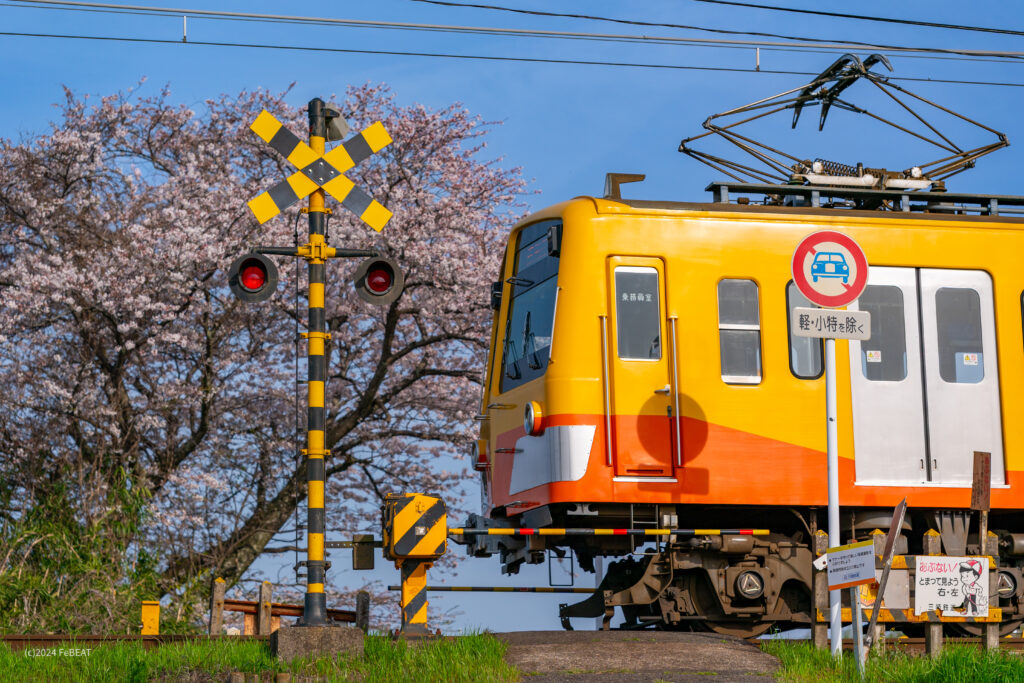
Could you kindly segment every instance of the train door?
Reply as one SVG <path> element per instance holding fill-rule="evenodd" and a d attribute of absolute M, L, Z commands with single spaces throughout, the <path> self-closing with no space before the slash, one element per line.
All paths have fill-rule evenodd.
<path fill-rule="evenodd" d="M 971 486 L 973 474 L 973 451 L 986 451 L 992 454 L 992 483 L 1005 484 L 996 346 L 991 276 L 982 271 L 919 269 L 923 327 L 927 332 L 924 347 L 925 382 L 927 393 L 929 441 L 931 453 L 931 482 Z"/>
<path fill-rule="evenodd" d="M 872 267 L 866 289 L 854 307 L 872 313 L 872 339 L 849 342 L 856 474 L 856 482 L 864 484 L 910 484 L 971 485 L 974 450 L 992 452 L 992 482 L 1001 485 L 1005 480 L 1003 457 L 991 278 L 981 271 Z"/>
<path fill-rule="evenodd" d="M 663 477 L 672 475 L 671 408 L 672 390 L 669 352 L 666 348 L 666 316 L 664 264 L 659 258 L 617 257 L 608 260 L 609 291 L 613 298 L 610 304 L 610 326 L 607 349 L 609 374 L 610 424 L 616 477 Z"/>

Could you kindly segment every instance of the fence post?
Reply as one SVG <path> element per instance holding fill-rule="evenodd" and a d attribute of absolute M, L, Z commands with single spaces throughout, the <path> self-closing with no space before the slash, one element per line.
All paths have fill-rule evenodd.
<path fill-rule="evenodd" d="M 998 606 L 998 561 L 996 557 L 998 553 L 997 538 L 986 531 L 989 536 L 987 540 L 987 547 L 991 555 L 989 563 L 989 580 L 990 610 L 992 601 Z M 983 624 L 983 642 L 985 650 L 999 650 L 1001 622 L 988 622 Z"/>
<path fill-rule="evenodd" d="M 271 621 L 271 606 L 272 584 L 268 581 L 263 581 L 260 586 L 256 619 L 256 634 L 262 636 L 270 634 L 272 626 Z"/>
<path fill-rule="evenodd" d="M 939 657 L 942 647 L 943 624 L 939 622 L 928 622 L 925 627 L 925 650 L 927 655 L 933 658 Z M 935 529 L 931 529 L 924 533 L 923 542 L 923 552 L 927 555 L 939 555 L 941 551 L 941 536 Z M 927 614 L 930 619 L 935 617 L 935 611 L 929 611 Z"/>
<path fill-rule="evenodd" d="M 828 637 L 828 623 L 819 620 L 818 616 L 819 612 L 827 613 L 829 606 L 829 599 L 827 570 L 814 570 L 812 582 L 813 589 L 812 614 L 812 638 L 814 646 L 819 649 L 825 649 L 829 648 Z M 815 559 L 825 554 L 828 546 L 828 534 L 823 530 L 818 530 L 813 539 Z"/>
<path fill-rule="evenodd" d="M 223 616 L 226 585 L 223 578 L 219 577 L 213 582 L 210 603 L 210 614 L 208 635 L 220 635 L 223 627 Z"/>
<path fill-rule="evenodd" d="M 363 589 L 357 592 L 356 600 L 355 621 L 355 626 L 360 629 L 365 633 L 368 631 L 369 621 L 369 610 L 370 602 L 369 593 Z"/>
<path fill-rule="evenodd" d="M 257 614 L 243 613 L 244 622 L 242 635 L 250 636 L 256 634 L 256 628 L 255 623 Z"/>

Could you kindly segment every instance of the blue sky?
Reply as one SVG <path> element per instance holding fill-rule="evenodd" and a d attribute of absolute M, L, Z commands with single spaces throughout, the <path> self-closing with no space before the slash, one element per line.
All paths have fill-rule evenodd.
<path fill-rule="evenodd" d="M 183 10 L 170 16 L 75 11 L 9 0 L 0 3 L 0 137 L 16 138 L 45 130 L 66 85 L 78 93 L 109 94 L 148 79 L 144 92 L 170 85 L 173 101 L 199 105 L 205 98 L 260 87 L 279 92 L 294 83 L 289 99 L 295 104 L 343 92 L 348 84 L 387 82 L 401 104 L 421 103 L 438 108 L 457 101 L 487 120 L 504 122 L 489 137 L 488 153 L 522 169 L 533 193 L 525 199 L 535 209 L 581 194 L 600 194 L 607 171 L 647 173 L 647 182 L 627 187 L 627 197 L 705 201 L 704 186 L 722 175 L 676 152 L 680 139 L 698 133 L 706 116 L 803 84 L 807 76 L 766 73 L 772 70 L 818 73 L 846 49 L 802 50 L 765 45 L 760 50 L 761 73 L 519 62 L 199 45 L 197 41 L 563 60 L 619 62 L 742 70 L 755 67 L 754 45 L 725 47 L 487 35 L 449 32 L 219 20 L 188 14 L 193 9 L 375 21 L 716 40 L 787 42 L 780 38 L 717 34 L 660 26 L 644 26 L 446 6 L 406 0 L 378 0 L 372 3 L 188 2 L 135 4 Z M 1007 35 L 805 15 L 684 0 L 555 0 L 493 0 L 492 4 L 518 8 L 767 33 L 831 41 L 855 41 L 898 46 L 1024 52 L 1024 36 Z M 1018 87 L 898 81 L 902 85 L 1020 140 L 1024 89 L 1024 62 L 887 51 L 896 77 L 1013 83 Z M 902 169 L 940 156 L 843 112 L 834 112 L 822 133 L 817 133 L 817 111 L 808 111 L 794 133 L 786 116 L 761 129 L 767 137 L 798 156 Z M 1018 3 L 996 1 L 911 3 L 826 3 L 803 0 L 763 0 L 763 4 L 1007 29 L 1022 29 Z M 445 609 L 455 606 L 465 612 L 456 625 L 496 629 L 557 628 L 556 606 L 570 596 L 489 596 L 458 594 L 431 598 Z M 951 191 L 1024 195 L 1018 174 L 1024 166 L 1024 144 L 997 152 L 949 183 Z M 494 561 L 477 560 L 448 582 L 508 585 Z M 884 115 L 897 113 L 864 83 L 849 89 L 848 98 Z M 163 44 L 17 36 L 11 33 L 99 36 L 170 41 Z M 547 585 L 546 567 L 518 578 L 519 585 Z M 949 130 L 970 146 L 988 138 L 954 125 Z M 397 582 L 397 572 L 377 572 L 383 582 Z M 187 14 L 188 43 L 182 42 L 182 14 Z M 347 550 L 335 557 L 335 566 L 347 564 Z M 333 572 L 337 581 L 348 581 L 352 574 Z"/>

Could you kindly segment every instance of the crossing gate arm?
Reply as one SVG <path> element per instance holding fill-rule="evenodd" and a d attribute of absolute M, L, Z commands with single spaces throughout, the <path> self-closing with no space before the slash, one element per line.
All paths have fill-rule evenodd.
<path fill-rule="evenodd" d="M 742 535 L 765 536 L 771 533 L 766 529 L 636 529 L 614 528 L 453 528 L 448 529 L 449 535 L 474 536 L 486 535 L 523 536 L 668 536 L 676 535 L 685 536 Z"/>

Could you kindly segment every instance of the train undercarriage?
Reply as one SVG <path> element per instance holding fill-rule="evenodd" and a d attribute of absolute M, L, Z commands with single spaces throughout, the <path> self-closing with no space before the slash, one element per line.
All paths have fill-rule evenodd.
<path fill-rule="evenodd" d="M 756 636 L 773 629 L 809 628 L 814 621 L 814 540 L 826 517 L 824 508 L 600 504 L 545 505 L 513 518 L 502 517 L 499 509 L 491 518 L 472 515 L 466 527 L 595 528 L 688 528 L 710 530 L 756 526 L 770 530 L 768 535 L 715 534 L 650 537 L 589 535 L 575 536 L 466 536 L 467 553 L 477 556 L 500 555 L 503 573 L 517 573 L 521 565 L 545 562 L 549 550 L 560 555 L 572 550 L 583 572 L 594 572 L 595 557 L 609 558 L 598 590 L 584 600 L 559 607 L 563 626 L 571 630 L 573 618 L 601 618 L 605 629 L 609 628 L 618 608 L 623 618 L 620 629 L 705 630 L 744 637 Z M 998 539 L 997 593 L 991 603 L 1003 609 L 1003 633 L 1009 633 L 1024 623 L 1024 577 L 1024 514 L 992 512 L 990 530 Z M 922 554 L 923 533 L 934 528 L 941 536 L 943 555 L 978 555 L 980 548 L 969 510 L 910 510 L 896 544 L 896 554 Z M 876 529 L 887 532 L 891 510 L 844 508 L 841 517 L 843 543 L 870 539 Z M 955 635 L 980 635 L 980 624 L 948 623 L 945 627 Z M 914 636 L 921 626 L 913 623 L 893 627 Z"/>

